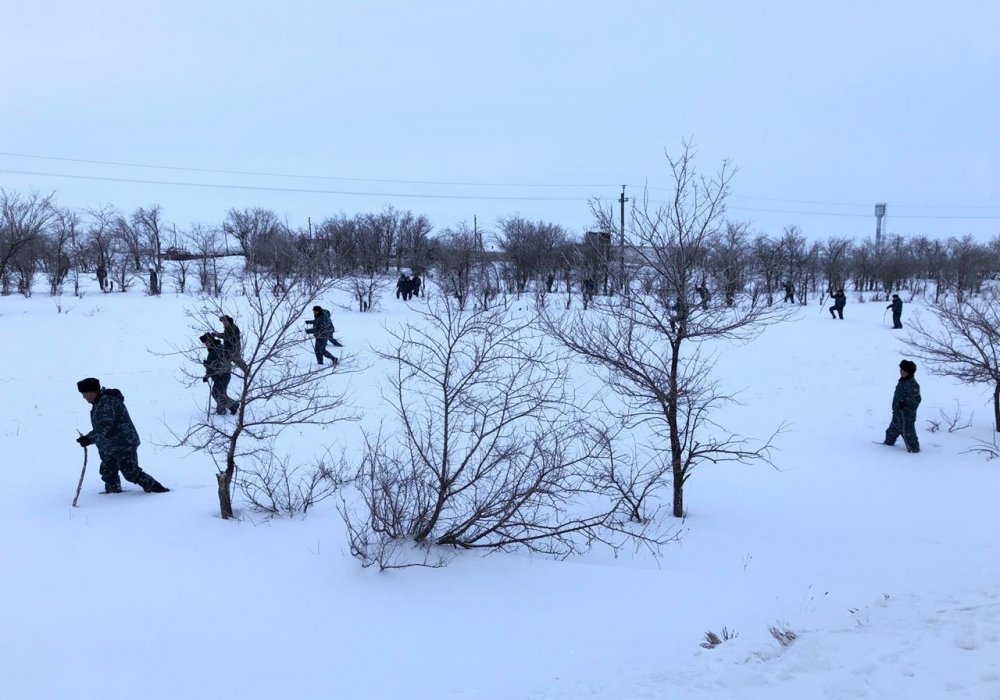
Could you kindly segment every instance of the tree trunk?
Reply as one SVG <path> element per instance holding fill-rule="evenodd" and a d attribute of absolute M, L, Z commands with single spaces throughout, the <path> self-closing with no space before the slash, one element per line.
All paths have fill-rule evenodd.
<path fill-rule="evenodd" d="M 1000 382 L 995 386 L 994 397 L 994 406 L 995 428 L 995 432 L 1000 432 Z"/>
<path fill-rule="evenodd" d="M 679 465 L 679 459 L 675 459 L 674 465 L 672 469 L 673 480 L 673 496 L 672 513 L 674 517 L 680 518 L 684 518 L 684 495 L 683 491 L 684 485 L 684 474 L 683 470 Z"/>
<path fill-rule="evenodd" d="M 230 493 L 231 473 L 227 470 L 217 474 L 218 486 L 218 492 L 221 517 L 225 520 L 230 519 L 234 517 Z"/>

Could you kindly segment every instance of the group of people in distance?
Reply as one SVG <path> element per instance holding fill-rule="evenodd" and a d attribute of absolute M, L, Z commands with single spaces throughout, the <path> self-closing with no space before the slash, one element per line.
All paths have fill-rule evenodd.
<path fill-rule="evenodd" d="M 137 452 L 141 440 L 125 405 L 123 393 L 119 389 L 103 387 L 99 379 L 89 377 L 77 382 L 77 387 L 83 398 L 91 404 L 90 415 L 92 431 L 75 439 L 83 448 L 96 444 L 101 461 L 99 472 L 104 484 L 104 493 L 122 493 L 121 477 L 140 486 L 148 493 L 162 493 L 170 491 L 139 467 Z M 209 331 L 198 337 L 208 352 L 202 363 L 205 369 L 202 382 L 211 382 L 211 393 L 218 415 L 236 415 L 242 405 L 227 395 L 234 365 L 245 373 L 248 367 L 242 356 L 241 331 L 231 316 L 223 314 L 219 317 L 223 331 Z M 307 321 L 306 333 L 314 336 L 316 360 L 321 366 L 327 358 L 335 367 L 339 361 L 325 349 L 329 342 L 336 347 L 344 347 L 333 335 L 335 331 L 329 311 L 316 304 L 313 308 L 313 319 Z"/>
<path fill-rule="evenodd" d="M 420 276 L 415 272 L 411 277 L 402 272 L 397 280 L 396 291 L 396 299 L 402 298 L 404 301 L 408 301 L 415 296 L 419 296 L 422 283 Z"/>

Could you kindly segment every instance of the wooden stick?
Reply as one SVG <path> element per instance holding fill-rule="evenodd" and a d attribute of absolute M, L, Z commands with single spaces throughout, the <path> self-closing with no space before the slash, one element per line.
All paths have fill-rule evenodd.
<path fill-rule="evenodd" d="M 73 502 L 72 503 L 72 507 L 77 507 L 78 500 L 81 492 L 87 465 L 87 458 L 88 452 L 86 446 L 83 447 L 84 453 L 84 457 L 83 466 Z"/>

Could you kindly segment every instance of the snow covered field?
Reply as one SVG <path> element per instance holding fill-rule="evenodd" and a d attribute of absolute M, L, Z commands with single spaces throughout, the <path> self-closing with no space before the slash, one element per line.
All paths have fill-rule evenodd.
<path fill-rule="evenodd" d="M 657 562 L 644 555 L 613 557 L 601 551 L 563 562 L 524 555 L 461 555 L 444 569 L 364 570 L 349 556 L 335 500 L 324 501 L 306 519 L 274 520 L 246 512 L 240 522 L 220 520 L 210 457 L 162 446 L 205 409 L 207 389 L 181 383 L 181 358 L 168 353 L 198 337 L 184 311 L 198 303 L 193 296 L 147 297 L 137 292 L 60 299 L 45 296 L 0 298 L 3 339 L 0 417 L 3 476 L 0 498 L 0 699 L 332 698 L 599 698 L 801 698 L 1000 699 L 1000 465 L 964 451 L 993 434 L 987 392 L 917 370 L 923 394 L 917 425 L 923 452 L 880 446 L 906 332 L 890 332 L 884 302 L 859 304 L 851 293 L 843 321 L 834 321 L 814 303 L 749 345 L 723 348 L 717 373 L 725 388 L 740 389 L 741 405 L 726 408 L 720 421 L 743 435 L 764 438 L 786 420 L 773 467 L 702 466 L 689 481 L 681 540 Z M 122 495 L 102 495 L 93 449 L 79 509 L 70 508 L 83 457 L 74 437 L 89 429 L 88 408 L 74 383 L 87 375 L 122 390 L 143 442 L 139 464 L 174 491 L 161 496 L 144 494 L 128 482 Z M 364 364 L 387 335 L 383 326 L 416 317 L 402 302 L 386 298 L 378 314 L 351 313 L 329 298 L 339 336 Z M 387 412 L 374 389 L 386 370 L 376 363 L 366 373 L 345 377 L 369 427 Z M 302 439 L 358 447 L 361 426 L 343 422 Z M 975 420 L 966 431 L 929 433 L 926 422 L 958 406 Z M 739 636 L 709 651 L 698 646 L 706 633 L 727 627 Z M 793 631 L 798 639 L 784 648 L 768 632 L 770 625 Z M 916 302 L 904 308 L 903 325 L 921 308 Z"/>

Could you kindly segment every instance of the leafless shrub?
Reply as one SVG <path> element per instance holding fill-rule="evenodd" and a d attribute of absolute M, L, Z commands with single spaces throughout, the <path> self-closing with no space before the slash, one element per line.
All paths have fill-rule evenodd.
<path fill-rule="evenodd" d="M 944 301 L 932 310 L 941 327 L 927 326 L 919 316 L 911 322 L 908 342 L 915 355 L 928 363 L 933 374 L 953 377 L 966 384 L 985 384 L 993 391 L 994 429 L 1000 433 L 1000 331 L 1000 296 L 992 289 L 981 298 L 968 298 L 964 300 Z"/>
<path fill-rule="evenodd" d="M 963 417 L 960 405 L 956 400 L 954 413 L 949 413 L 942 409 L 939 410 L 940 420 L 927 419 L 928 432 L 934 433 L 940 431 L 943 425 L 950 434 L 970 427 L 974 419 L 971 415 L 967 421 L 962 422 Z"/>
<path fill-rule="evenodd" d="M 251 459 L 241 471 L 238 486 L 251 506 L 258 510 L 276 516 L 306 515 L 310 508 L 336 493 L 354 477 L 347 477 L 348 467 L 343 455 L 335 459 L 329 454 L 308 466 L 293 466 L 288 458 L 279 459 L 272 448 L 260 454 L 258 459 Z"/>
<path fill-rule="evenodd" d="M 996 434 L 994 433 L 991 441 L 977 440 L 976 444 L 964 452 L 978 454 L 986 457 L 988 461 L 995 459 L 1000 458 L 1000 445 L 997 441 Z"/>
<path fill-rule="evenodd" d="M 360 268 L 335 281 L 335 286 L 348 293 L 357 304 L 357 310 L 361 312 L 369 312 L 377 309 L 379 300 L 382 294 L 390 285 L 390 281 L 384 276 L 373 270 L 365 271 Z"/>
<path fill-rule="evenodd" d="M 788 627 L 787 623 L 779 622 L 768 627 L 769 632 L 781 646 L 786 647 L 790 646 L 797 638 L 797 634 Z"/>
<path fill-rule="evenodd" d="M 366 436 L 365 451 L 356 482 L 361 504 L 342 507 L 353 553 L 365 566 L 390 560 L 412 544 L 477 549 L 522 549 L 565 557 L 598 541 L 617 547 L 630 540 L 656 548 L 668 540 L 643 527 L 625 528 L 615 519 L 619 501 L 594 491 L 588 478 L 604 455 L 605 443 L 584 425 L 565 390 L 565 364 L 530 331 L 529 323 L 511 320 L 510 309 L 502 305 L 468 310 L 448 298 L 431 298 L 423 312 L 424 324 L 391 331 L 397 347 L 382 356 L 396 364 L 385 398 L 392 405 L 399 432 Z"/>
<path fill-rule="evenodd" d="M 728 629 L 727 627 L 723 627 L 720 635 L 718 635 L 711 630 L 705 633 L 705 640 L 699 646 L 706 649 L 714 649 L 725 641 L 729 641 L 738 637 L 739 633 Z"/>
<path fill-rule="evenodd" d="M 23 272 L 31 272 L 32 276 L 36 265 L 27 267 L 27 260 L 37 260 L 36 253 L 29 256 L 23 255 L 26 248 L 39 245 L 44 234 L 48 229 L 55 214 L 52 194 L 43 197 L 36 192 L 31 192 L 25 196 L 0 188 L 0 293 L 5 295 L 10 293 L 11 269 L 19 259 L 23 262 L 19 291 L 23 294 L 30 295 L 30 283 L 26 288 Z"/>

